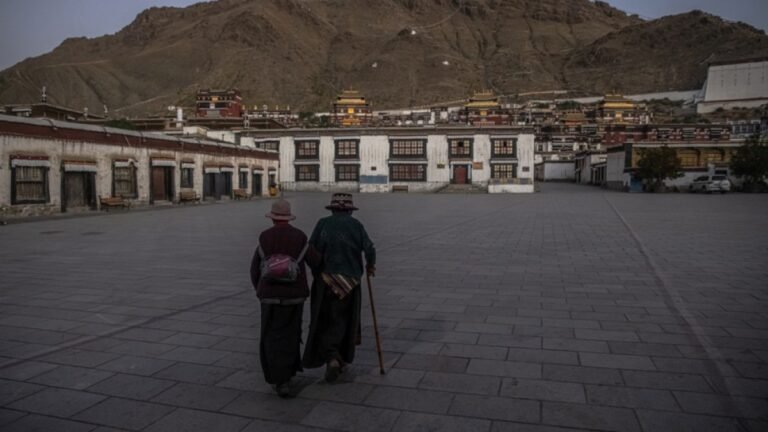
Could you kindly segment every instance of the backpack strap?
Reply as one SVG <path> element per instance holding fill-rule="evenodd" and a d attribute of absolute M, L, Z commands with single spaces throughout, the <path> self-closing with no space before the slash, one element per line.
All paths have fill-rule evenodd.
<path fill-rule="evenodd" d="M 309 246 L 309 242 L 307 242 L 299 255 L 296 260 L 297 262 L 301 262 L 303 259 L 307 251 Z"/>
<path fill-rule="evenodd" d="M 257 246 L 256 250 L 258 254 L 262 261 L 263 260 L 265 259 L 264 253 L 260 245 L 261 244 L 257 244 Z"/>

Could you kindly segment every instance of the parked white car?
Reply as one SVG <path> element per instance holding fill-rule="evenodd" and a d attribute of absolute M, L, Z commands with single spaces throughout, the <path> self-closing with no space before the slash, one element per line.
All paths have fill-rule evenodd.
<path fill-rule="evenodd" d="M 725 194 L 731 190 L 731 183 L 725 175 L 704 175 L 694 179 L 688 189 L 692 192 L 704 192 L 709 193 L 718 192 Z"/>

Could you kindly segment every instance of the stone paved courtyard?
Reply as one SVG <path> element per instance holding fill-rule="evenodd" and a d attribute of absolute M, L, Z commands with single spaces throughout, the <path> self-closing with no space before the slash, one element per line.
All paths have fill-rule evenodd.
<path fill-rule="evenodd" d="M 258 233 L 269 225 L 263 216 L 272 202 L 264 200 L 14 224 L 0 227 L 0 430 L 7 431 L 425 431 L 497 432 L 636 431 L 768 431 L 768 195 L 623 194 L 572 185 L 543 184 L 535 195 L 356 195 L 357 215 L 366 225 L 380 255 L 374 288 L 388 374 L 379 376 L 369 308 L 364 296 L 364 341 L 353 369 L 336 385 L 321 382 L 322 370 L 306 370 L 297 383 L 303 389 L 296 400 L 280 400 L 263 381 L 258 361 L 259 309 L 247 273 Z M 289 194 L 300 229 L 310 232 L 330 194 Z"/>

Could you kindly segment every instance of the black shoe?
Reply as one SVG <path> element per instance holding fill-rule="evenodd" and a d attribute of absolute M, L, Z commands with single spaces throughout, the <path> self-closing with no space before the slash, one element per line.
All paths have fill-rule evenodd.
<path fill-rule="evenodd" d="M 282 398 L 292 398 L 296 396 L 291 392 L 291 388 L 288 382 L 286 382 L 281 384 L 275 385 L 273 386 L 278 396 Z"/>
<path fill-rule="evenodd" d="M 336 381 L 341 373 L 341 367 L 339 361 L 335 359 L 328 361 L 326 367 L 325 378 L 326 382 L 331 383 Z"/>

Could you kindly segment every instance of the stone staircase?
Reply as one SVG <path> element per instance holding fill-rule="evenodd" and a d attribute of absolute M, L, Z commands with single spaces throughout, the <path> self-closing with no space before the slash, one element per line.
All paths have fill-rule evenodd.
<path fill-rule="evenodd" d="M 486 187 L 480 185 L 470 184 L 450 184 L 436 191 L 436 193 L 453 194 L 483 194 L 488 193 Z"/>

